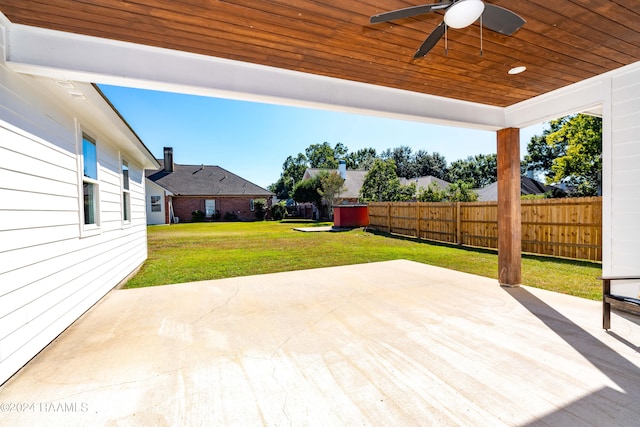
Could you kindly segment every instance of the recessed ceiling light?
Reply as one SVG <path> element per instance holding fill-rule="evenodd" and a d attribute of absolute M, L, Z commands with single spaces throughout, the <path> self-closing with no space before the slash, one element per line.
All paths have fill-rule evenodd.
<path fill-rule="evenodd" d="M 508 72 L 508 74 L 512 75 L 519 74 L 525 71 L 527 67 L 523 66 L 519 66 L 517 67 L 511 68 Z"/>

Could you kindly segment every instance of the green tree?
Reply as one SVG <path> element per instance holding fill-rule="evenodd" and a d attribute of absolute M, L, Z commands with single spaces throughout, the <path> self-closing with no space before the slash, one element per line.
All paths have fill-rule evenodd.
<path fill-rule="evenodd" d="M 472 184 L 462 181 L 458 181 L 450 184 L 445 191 L 446 193 L 446 200 L 450 202 L 473 202 L 478 200 L 478 194 L 473 189 Z"/>
<path fill-rule="evenodd" d="M 333 217 L 332 208 L 341 192 L 345 190 L 344 181 L 342 177 L 337 173 L 332 171 L 333 172 L 324 172 L 319 175 L 320 187 L 318 190 L 319 195 L 327 202 L 331 217 Z"/>
<path fill-rule="evenodd" d="M 455 182 L 460 180 L 467 182 L 475 182 L 475 174 L 472 167 L 471 162 L 472 157 L 469 157 L 465 160 L 461 159 L 455 161 L 451 163 L 447 171 L 446 181 Z"/>
<path fill-rule="evenodd" d="M 269 185 L 268 190 L 275 194 L 277 198 L 281 199 L 285 199 L 289 198 L 289 192 L 290 188 L 287 188 L 284 178 L 281 176 L 276 182 Z"/>
<path fill-rule="evenodd" d="M 297 153 L 299 154 L 295 157 L 289 155 L 283 164 L 283 169 L 282 176 L 287 180 L 293 180 L 294 183 L 303 180 L 304 173 L 309 166 L 309 162 L 306 156 L 301 153 Z"/>
<path fill-rule="evenodd" d="M 361 190 L 361 198 L 365 201 L 392 201 L 400 184 L 399 178 L 396 174 L 396 166 L 394 161 L 390 159 L 386 160 L 376 159 L 365 176 Z"/>
<path fill-rule="evenodd" d="M 364 148 L 352 153 L 348 153 L 345 157 L 346 165 L 348 169 L 355 170 L 367 170 L 370 168 L 377 156 L 376 150 L 373 148 Z"/>
<path fill-rule="evenodd" d="M 292 193 L 292 198 L 299 203 L 314 203 L 319 208 L 322 197 L 319 192 L 321 186 L 321 182 L 319 176 L 316 176 L 311 178 L 299 181 L 295 186 Z"/>
<path fill-rule="evenodd" d="M 590 196 L 599 194 L 602 165 L 601 155 L 602 147 L 602 122 L 600 118 L 582 114 L 577 114 L 550 121 L 542 134 L 532 137 L 527 148 L 528 153 L 525 157 L 522 168 L 524 172 L 535 172 L 544 176 L 547 184 L 567 184 L 571 196 Z"/>
<path fill-rule="evenodd" d="M 555 159 L 560 156 L 566 147 L 563 147 L 562 144 L 547 144 L 547 136 L 559 130 L 562 124 L 561 120 L 555 120 L 549 123 L 549 127 L 544 129 L 542 135 L 534 135 L 530 140 L 527 146 L 527 152 L 522 163 L 522 170 L 523 174 L 529 172 L 547 175 L 551 168 Z"/>
<path fill-rule="evenodd" d="M 396 166 L 396 173 L 398 177 L 413 178 L 417 176 L 416 171 L 416 165 L 412 155 L 412 149 L 407 146 L 400 146 L 395 148 L 386 150 L 381 154 L 381 158 L 384 160 L 392 159 Z"/>
<path fill-rule="evenodd" d="M 349 151 L 347 146 L 340 142 L 339 142 L 333 147 L 334 153 L 334 157 L 338 160 L 343 159 L 347 156 Z"/>
<path fill-rule="evenodd" d="M 600 185 L 602 166 L 602 122 L 601 118 L 583 114 L 579 114 L 559 119 L 558 123 L 552 121 L 552 129 L 560 125 L 558 129 L 546 134 L 546 142 L 557 154 L 552 163 L 550 170 L 546 170 L 546 179 L 548 184 L 565 183 L 572 189 L 570 193 L 576 196 L 593 196 L 600 193 Z"/>
<path fill-rule="evenodd" d="M 415 153 L 414 159 L 416 176 L 433 176 L 442 179 L 446 179 L 447 165 L 446 159 L 443 156 L 436 152 L 431 154 L 424 150 L 420 150 Z"/>
<path fill-rule="evenodd" d="M 415 182 L 408 185 L 401 185 L 400 180 L 396 174 L 396 169 L 395 162 L 391 159 L 384 160 L 380 159 L 376 159 L 365 176 L 360 195 L 363 201 L 404 201 L 415 200 L 416 190 Z"/>
<path fill-rule="evenodd" d="M 297 182 L 301 181 L 308 166 L 308 159 L 304 154 L 298 153 L 297 157 L 288 156 L 283 164 L 280 178 L 274 183 L 267 188 L 280 199 L 287 199 L 292 196 L 294 187 Z"/>
<path fill-rule="evenodd" d="M 459 160 L 452 162 L 448 170 L 446 180 L 452 182 L 462 181 L 468 183 L 473 188 L 480 188 L 490 184 L 497 180 L 497 158 L 496 154 L 491 154 L 487 155 L 479 154 L 473 157 L 469 156 L 464 160 Z"/>
<path fill-rule="evenodd" d="M 339 159 L 347 155 L 348 151 L 347 147 L 340 143 L 336 144 L 335 148 L 331 147 L 328 142 L 324 142 L 321 144 L 312 144 L 304 151 L 309 162 L 309 167 L 323 169 L 337 169 Z"/>
<path fill-rule="evenodd" d="M 400 184 L 397 188 L 392 200 L 393 201 L 401 202 L 406 201 L 416 201 L 416 183 L 411 183 L 407 185 Z"/>

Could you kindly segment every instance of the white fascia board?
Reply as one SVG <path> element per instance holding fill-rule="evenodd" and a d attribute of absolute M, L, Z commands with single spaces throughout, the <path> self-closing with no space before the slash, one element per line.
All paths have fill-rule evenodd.
<path fill-rule="evenodd" d="M 32 87 L 67 114 L 80 122 L 83 129 L 89 130 L 107 138 L 108 142 L 127 155 L 130 160 L 134 160 L 144 168 L 158 168 L 159 164 L 153 155 L 136 134 L 94 87 L 91 83 L 79 82 L 64 82 L 74 85 L 70 88 L 60 86 L 56 80 L 41 76 L 26 76 Z"/>
<path fill-rule="evenodd" d="M 134 158 L 145 169 L 156 168 L 160 166 L 155 157 L 144 143 L 124 119 L 120 115 L 103 97 L 91 84 L 82 82 L 74 82 L 80 85 L 81 92 L 94 107 L 92 108 L 82 108 L 83 101 L 73 103 L 76 111 L 76 116 L 83 117 L 87 122 L 91 122 L 93 126 L 99 128 L 103 134 L 112 136 L 111 142 L 115 144 L 126 153 Z M 72 98 L 68 96 L 64 98 Z"/>
<path fill-rule="evenodd" d="M 586 111 L 596 111 L 604 98 L 604 88 L 602 78 L 597 77 L 579 82 L 518 103 L 505 108 L 505 123 L 507 127 L 521 128 L 559 118 L 568 115 Z"/>
<path fill-rule="evenodd" d="M 581 113 L 603 115 L 603 105 L 609 101 L 611 80 L 614 76 L 640 69 L 640 61 L 611 71 L 524 101 L 505 108 L 505 126 L 521 128 L 559 118 L 570 114 Z"/>
<path fill-rule="evenodd" d="M 8 65 L 18 72 L 67 80 L 99 83 L 181 93 L 303 107 L 326 109 L 485 130 L 497 130 L 504 127 L 504 108 L 490 106 L 321 76 L 196 54 L 21 25 L 13 23 L 9 34 Z"/>

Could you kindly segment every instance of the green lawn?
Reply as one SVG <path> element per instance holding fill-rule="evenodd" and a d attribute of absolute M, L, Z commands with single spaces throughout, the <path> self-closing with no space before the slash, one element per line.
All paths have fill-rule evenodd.
<path fill-rule="evenodd" d="M 138 274 L 127 283 L 126 287 L 130 288 L 296 270 L 399 259 L 406 259 L 497 279 L 497 255 L 495 251 L 457 247 L 356 229 L 351 231 L 305 233 L 293 230 L 294 227 L 328 225 L 328 223 L 301 223 L 287 221 L 279 222 L 178 224 L 169 226 L 148 226 L 149 257 Z M 601 273 L 601 265 L 597 263 L 533 256 L 523 256 L 523 284 L 596 300 L 601 298 L 601 283 L 596 279 Z"/>

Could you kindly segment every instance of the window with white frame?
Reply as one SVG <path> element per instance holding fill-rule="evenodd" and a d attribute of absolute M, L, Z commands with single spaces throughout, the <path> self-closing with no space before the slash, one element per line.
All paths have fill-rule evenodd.
<path fill-rule="evenodd" d="M 255 208 L 254 199 L 250 199 L 250 211 L 253 212 Z"/>
<path fill-rule="evenodd" d="M 215 200 L 211 199 L 207 200 L 205 200 L 205 216 L 208 217 L 212 217 L 215 213 Z"/>
<path fill-rule="evenodd" d="M 150 198 L 151 208 L 151 212 L 162 212 L 161 196 L 155 196 L 151 195 Z"/>
<path fill-rule="evenodd" d="M 83 134 L 82 143 L 82 153 L 83 175 L 82 179 L 84 204 L 83 215 L 85 225 L 98 225 L 98 205 L 99 185 L 97 173 L 98 169 L 97 164 L 97 156 L 96 141 L 85 134 Z"/>
<path fill-rule="evenodd" d="M 128 165 L 126 161 L 122 161 L 122 206 L 123 222 L 130 222 L 131 218 L 130 195 L 130 191 L 129 170 Z"/>

